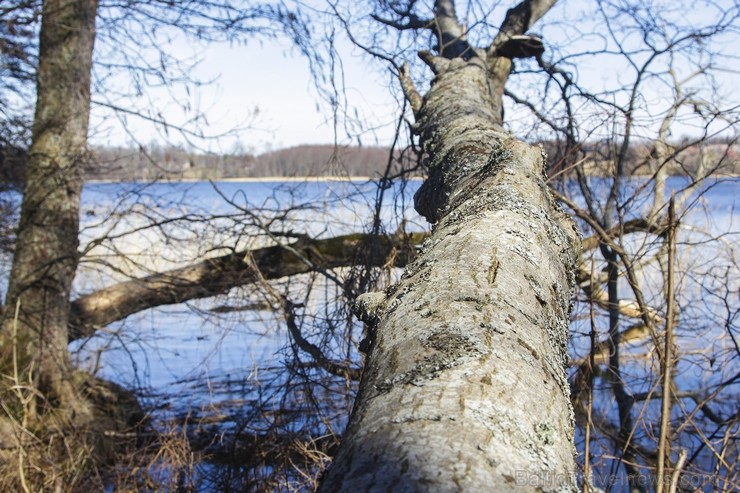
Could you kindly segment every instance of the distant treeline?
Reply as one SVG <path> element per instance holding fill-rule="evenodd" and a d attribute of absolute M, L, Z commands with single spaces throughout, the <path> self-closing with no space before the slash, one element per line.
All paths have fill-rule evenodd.
<path fill-rule="evenodd" d="M 146 148 L 98 147 L 92 149 L 85 175 L 86 180 L 139 181 L 163 179 L 191 179 L 196 180 L 241 178 L 325 176 L 382 176 L 388 165 L 390 150 L 382 147 L 336 147 L 329 145 L 306 145 L 288 148 L 257 155 L 244 153 L 221 155 L 192 152 L 180 147 L 154 145 Z M 666 165 L 671 175 L 682 175 L 694 172 L 703 160 L 714 171 L 725 174 L 740 175 L 740 145 L 717 139 L 696 145 L 688 141 L 674 143 L 675 158 Z M 591 143 L 567 157 L 565 151 L 557 142 L 544 142 L 551 175 L 577 162 L 590 176 L 603 176 L 612 174 L 617 148 L 607 143 Z M 652 145 L 639 143 L 628 148 L 625 172 L 630 175 L 650 175 L 661 165 L 652 154 Z M 0 187 L 20 183 L 26 156 L 20 149 L 4 149 L 0 148 Z M 392 169 L 396 173 L 400 168 L 396 162 Z M 405 168 L 412 168 L 413 164 L 406 163 Z"/>
<path fill-rule="evenodd" d="M 329 145 L 303 145 L 257 155 L 244 154 L 226 155 L 199 154 L 176 147 L 154 147 L 147 149 L 103 148 L 94 149 L 93 158 L 86 174 L 86 179 L 125 180 L 146 180 L 163 178 L 184 179 L 210 179 L 317 176 L 382 176 L 387 166 L 391 150 L 379 147 L 336 147 Z M 715 140 L 696 145 L 688 141 L 674 143 L 675 157 L 667 164 L 658 162 L 652 154 L 652 146 L 648 144 L 632 145 L 627 152 L 625 172 L 630 175 L 650 175 L 661 165 L 667 166 L 669 174 L 682 175 L 695 172 L 702 161 L 712 169 L 725 174 L 740 174 L 739 146 L 723 140 Z M 543 146 L 549 157 L 550 175 L 576 162 L 591 176 L 611 175 L 618 149 L 608 143 L 590 143 L 574 155 L 566 156 L 563 148 L 557 142 L 544 142 Z"/>
<path fill-rule="evenodd" d="M 666 154 L 670 157 L 667 162 L 657 159 L 652 143 L 635 143 L 626 150 L 624 172 L 627 176 L 650 176 L 662 167 L 671 175 L 676 176 L 690 175 L 695 176 L 700 166 L 704 166 L 705 173 L 712 174 L 740 175 L 740 144 L 732 140 L 721 138 L 706 140 L 698 144 L 687 138 L 670 144 L 672 150 Z M 621 150 L 617 144 L 606 142 L 594 142 L 583 144 L 576 150 L 563 149 L 562 142 L 542 142 L 548 157 L 549 175 L 559 172 L 572 173 L 574 165 L 582 167 L 588 176 L 612 176 Z"/>
<path fill-rule="evenodd" d="M 259 155 L 242 154 L 222 155 L 193 153 L 178 147 L 155 147 L 146 149 L 98 148 L 93 150 L 94 158 L 86 171 L 86 179 L 125 180 L 145 180 L 163 178 L 198 179 L 213 179 L 279 177 L 328 176 L 381 176 L 387 166 L 390 154 L 390 149 L 378 147 L 336 147 L 329 145 L 305 145 L 278 150 Z"/>

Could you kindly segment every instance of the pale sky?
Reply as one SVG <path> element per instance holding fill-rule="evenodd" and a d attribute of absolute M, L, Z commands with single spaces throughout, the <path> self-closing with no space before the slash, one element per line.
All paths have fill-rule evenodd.
<path fill-rule="evenodd" d="M 330 107 L 320 99 L 309 72 L 307 61 L 292 50 L 287 42 L 272 41 L 263 43 L 253 42 L 245 46 L 219 44 L 198 48 L 191 43 L 181 43 L 177 52 L 187 56 L 197 52 L 202 60 L 193 75 L 204 80 L 216 79 L 212 84 L 190 89 L 189 93 L 182 88 L 177 90 L 174 102 L 164 89 L 148 89 L 138 103 L 146 107 L 158 107 L 168 120 L 176 124 L 198 112 L 206 113 L 208 122 L 199 126 L 207 135 L 219 135 L 244 125 L 248 126 L 216 141 L 204 141 L 197 144 L 217 152 L 231 152 L 237 141 L 246 151 L 259 152 L 302 144 L 330 144 L 334 142 L 334 124 Z M 367 127 L 374 129 L 361 134 L 362 145 L 390 145 L 394 133 L 397 105 L 388 86 L 391 81 L 389 74 L 377 65 L 373 67 L 346 46 L 343 57 L 347 98 L 352 103 L 351 114 L 357 111 Z M 133 143 L 133 137 L 122 130 L 122 124 L 106 108 L 93 108 L 91 140 L 93 144 L 110 145 L 124 145 Z M 125 128 L 142 144 L 166 140 L 165 132 L 140 119 L 127 117 Z M 351 130 L 354 140 L 350 140 L 340 121 L 337 137 L 339 144 L 356 144 L 356 130 Z M 183 141 L 175 131 L 167 134 L 175 143 Z M 184 113 L 180 106 L 190 105 L 191 111 Z M 146 104 L 146 96 L 154 100 L 152 105 Z"/>
<path fill-rule="evenodd" d="M 243 46 L 230 46 L 225 44 L 197 45 L 192 42 L 181 41 L 175 44 L 175 54 L 184 58 L 196 54 L 203 60 L 192 75 L 197 78 L 216 82 L 187 91 L 181 86 L 173 92 L 145 88 L 143 95 L 134 101 L 122 99 L 113 102 L 121 106 L 150 110 L 155 107 L 170 123 L 178 124 L 200 113 L 205 114 L 208 122 L 198 122 L 198 128 L 208 135 L 219 135 L 241 126 L 247 126 L 219 140 L 194 141 L 201 148 L 220 153 L 232 152 L 238 147 L 247 152 L 257 153 L 302 144 L 332 144 L 335 139 L 335 128 L 330 107 L 319 98 L 308 70 L 308 63 L 285 40 L 253 41 Z M 369 131 L 360 133 L 357 127 L 351 128 L 349 137 L 341 121 L 336 134 L 338 144 L 387 145 L 391 143 L 398 115 L 398 104 L 394 97 L 398 83 L 381 63 L 363 58 L 345 42 L 342 57 L 349 110 Z M 93 106 L 90 141 L 95 145 L 129 145 L 170 142 L 182 144 L 183 140 L 174 130 L 167 132 L 137 118 L 127 117 L 124 125 L 106 109 Z M 579 62 L 577 79 L 594 90 L 605 87 L 619 87 L 622 76 L 628 81 L 634 74 L 623 61 L 592 59 L 591 66 Z M 670 98 L 673 92 L 661 86 L 650 87 L 642 85 L 640 96 L 659 112 L 662 104 L 652 105 Z M 561 38 L 572 34 L 561 34 L 554 23 L 544 37 L 556 46 L 584 49 L 583 42 L 593 43 L 595 39 L 585 38 L 574 45 Z M 582 15 L 572 2 L 568 10 L 561 4 L 551 13 L 555 19 Z M 734 87 L 736 80 L 734 72 L 723 73 L 725 89 Z M 516 109 L 507 103 L 507 120 L 516 126 Z M 677 125 L 674 136 L 697 131 L 688 125 Z M 530 87 L 530 97 L 536 99 L 543 87 Z M 524 87 L 511 86 L 515 92 L 524 96 Z M 727 48 L 737 51 L 737 43 L 731 43 Z M 108 94 L 97 94 L 95 98 L 113 97 Z M 565 24 L 573 25 L 573 19 L 565 19 Z M 578 108 L 585 116 L 589 108 Z M 127 86 L 121 92 L 131 92 Z M 526 125 L 528 116 L 521 123 Z"/>

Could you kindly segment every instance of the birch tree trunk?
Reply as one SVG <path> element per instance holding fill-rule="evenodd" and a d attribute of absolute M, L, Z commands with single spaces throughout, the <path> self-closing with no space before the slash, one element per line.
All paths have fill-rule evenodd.
<path fill-rule="evenodd" d="M 501 127 L 501 95 L 512 61 L 495 53 L 496 41 L 488 51 L 476 50 L 471 56 L 422 54 L 437 76 L 423 100 L 405 88 L 417 116 L 417 130 L 429 161 L 429 177 L 416 196 L 416 209 L 435 225 L 419 256 L 406 270 L 401 281 L 386 292 L 362 295 L 358 301 L 360 315 L 368 324 L 369 349 L 359 394 L 340 449 L 323 482 L 320 492 L 409 491 L 573 491 L 575 487 L 573 420 L 565 371 L 569 318 L 580 240 L 572 222 L 559 208 L 548 191 L 543 171 L 546 157 L 541 149 L 516 140 Z M 530 14 L 523 24 L 509 22 L 517 9 L 511 9 L 501 30 L 506 35 L 524 32 L 538 16 L 530 15 L 542 2 L 523 2 Z M 439 15 L 455 16 L 450 2 L 436 2 L 437 28 L 442 31 Z"/>
<path fill-rule="evenodd" d="M 67 346 L 70 291 L 78 260 L 79 205 L 82 186 L 82 166 L 85 158 L 90 100 L 90 83 L 97 0 L 50 0 L 43 2 L 42 22 L 37 80 L 37 102 L 18 234 L 0 336 L 0 353 L 3 373 L 18 378 L 30 378 L 32 386 L 40 392 L 45 403 L 79 413 L 84 409 L 72 388 Z"/>

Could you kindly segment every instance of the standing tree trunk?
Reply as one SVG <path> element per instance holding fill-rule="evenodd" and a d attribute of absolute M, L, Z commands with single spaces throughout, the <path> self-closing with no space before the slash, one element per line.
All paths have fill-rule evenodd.
<path fill-rule="evenodd" d="M 416 196 L 416 209 L 435 225 L 432 236 L 398 284 L 384 293 L 365 294 L 358 301 L 359 314 L 368 325 L 369 347 L 361 387 L 344 441 L 322 485 L 321 492 L 360 491 L 570 491 L 575 489 L 573 418 L 565 372 L 569 316 L 580 240 L 571 220 L 559 209 L 545 185 L 543 151 L 510 137 L 501 125 L 501 97 L 515 51 L 509 36 L 523 34 L 555 1 L 526 1 L 509 11 L 498 38 L 484 51 L 466 45 L 451 1 L 436 0 L 434 27 L 439 36 L 440 55 L 421 54 L 436 76 L 428 93 L 421 99 L 403 71 L 402 83 L 416 114 L 418 135 L 429 158 L 429 177 Z"/>
<path fill-rule="evenodd" d="M 78 236 L 80 197 L 83 183 L 82 169 L 85 158 L 90 101 L 90 86 L 97 0 L 49 0 L 43 2 L 39 60 L 37 78 L 37 102 L 16 247 L 0 333 L 0 352 L 3 374 L 25 379 L 43 398 L 30 401 L 29 412 L 34 413 L 47 406 L 75 413 L 86 412 L 72 385 L 67 345 L 71 287 L 78 261 Z"/>

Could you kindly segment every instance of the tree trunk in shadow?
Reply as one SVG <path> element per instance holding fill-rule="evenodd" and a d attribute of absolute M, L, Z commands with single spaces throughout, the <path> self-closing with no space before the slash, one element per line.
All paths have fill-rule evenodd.
<path fill-rule="evenodd" d="M 37 79 L 37 102 L 17 240 L 0 336 L 3 373 L 22 380 L 40 393 L 29 408 L 32 413 L 44 406 L 66 409 L 79 415 L 86 413 L 85 406 L 73 388 L 67 345 L 70 288 L 76 271 L 78 255 L 79 204 L 83 181 L 82 170 L 87 151 L 86 146 L 90 100 L 90 81 L 97 1 L 93 0 L 44 2 Z"/>

